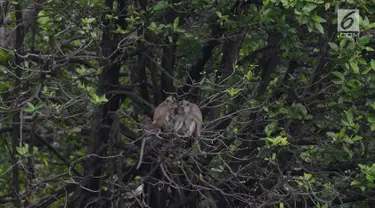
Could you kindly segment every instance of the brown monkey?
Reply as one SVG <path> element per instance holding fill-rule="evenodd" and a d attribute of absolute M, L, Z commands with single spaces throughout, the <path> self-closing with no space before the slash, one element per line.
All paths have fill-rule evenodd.
<path fill-rule="evenodd" d="M 177 102 L 176 98 L 172 96 L 168 96 L 165 100 L 165 101 L 159 104 L 156 108 L 154 112 L 153 118 L 152 127 L 161 129 L 163 131 L 167 131 L 171 129 L 172 128 L 170 128 L 173 117 L 174 110 L 177 106 Z M 148 128 L 151 126 L 147 126 L 148 120 L 149 122 L 148 117 L 147 117 L 142 120 L 143 127 L 142 130 L 142 141 L 140 154 L 140 158 L 137 166 L 136 169 L 139 169 L 143 159 L 144 150 L 146 141 L 150 138 L 152 133 L 150 135 L 152 128 Z"/>
<path fill-rule="evenodd" d="M 179 103 L 179 107 L 176 110 L 176 121 L 174 125 L 174 129 L 175 133 L 183 132 L 184 136 L 190 137 L 188 136 L 200 137 L 202 122 L 202 114 L 200 109 L 196 104 L 189 102 L 185 100 L 183 100 Z"/>
<path fill-rule="evenodd" d="M 176 98 L 172 96 L 168 96 L 164 102 L 160 103 L 154 111 L 153 120 L 152 126 L 161 129 L 162 131 L 166 131 L 171 130 L 171 124 L 174 110 L 177 106 L 177 102 Z"/>

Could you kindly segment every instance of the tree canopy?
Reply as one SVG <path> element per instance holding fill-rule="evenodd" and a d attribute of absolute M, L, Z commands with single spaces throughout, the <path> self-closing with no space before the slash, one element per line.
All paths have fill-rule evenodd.
<path fill-rule="evenodd" d="M 191 207 L 318 207 L 375 207 L 375 41 L 375 1 L 351 0 L 232 0 L 22 0 L 0 0 L 0 100 L 0 207 L 150 207 L 154 208 Z M 201 108 L 203 116 L 203 129 L 198 144 L 177 136 L 154 132 L 147 137 L 143 160 L 139 169 L 137 169 L 142 141 L 156 106 L 170 94 L 197 104 Z M 355 23 L 359 23 L 359 31 L 338 31 Z M 338 18 L 338 9 L 353 9 L 342 19 Z"/>

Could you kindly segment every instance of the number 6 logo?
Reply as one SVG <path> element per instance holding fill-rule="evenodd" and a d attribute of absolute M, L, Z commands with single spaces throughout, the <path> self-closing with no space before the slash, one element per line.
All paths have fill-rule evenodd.
<path fill-rule="evenodd" d="M 338 31 L 341 32 L 359 32 L 359 10 L 357 9 L 338 9 Z"/>

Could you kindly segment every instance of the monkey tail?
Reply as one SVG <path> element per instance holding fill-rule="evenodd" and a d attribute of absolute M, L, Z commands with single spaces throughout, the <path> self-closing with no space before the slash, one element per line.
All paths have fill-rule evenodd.
<path fill-rule="evenodd" d="M 147 138 L 143 138 L 141 146 L 141 149 L 139 161 L 137 166 L 136 169 L 140 169 L 139 168 L 141 165 L 143 159 L 144 149 L 146 141 Z"/>

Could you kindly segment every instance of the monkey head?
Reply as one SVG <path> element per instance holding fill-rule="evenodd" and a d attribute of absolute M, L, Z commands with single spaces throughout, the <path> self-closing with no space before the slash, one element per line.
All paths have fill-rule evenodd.
<path fill-rule="evenodd" d="M 189 107 L 189 103 L 187 101 L 183 100 L 179 102 L 177 107 L 174 110 L 174 114 L 178 116 L 182 116 L 189 112 L 190 108 Z"/>
<path fill-rule="evenodd" d="M 175 97 L 170 95 L 170 96 L 167 97 L 164 102 L 165 102 L 166 105 L 171 109 L 175 109 L 177 107 L 177 103 L 178 103 L 176 98 Z"/>
<path fill-rule="evenodd" d="M 154 112 L 152 125 L 155 127 L 165 130 L 169 129 L 170 123 L 172 122 L 173 118 L 174 111 L 177 106 L 177 99 L 173 96 L 168 96 L 163 102 L 158 105 Z"/>

